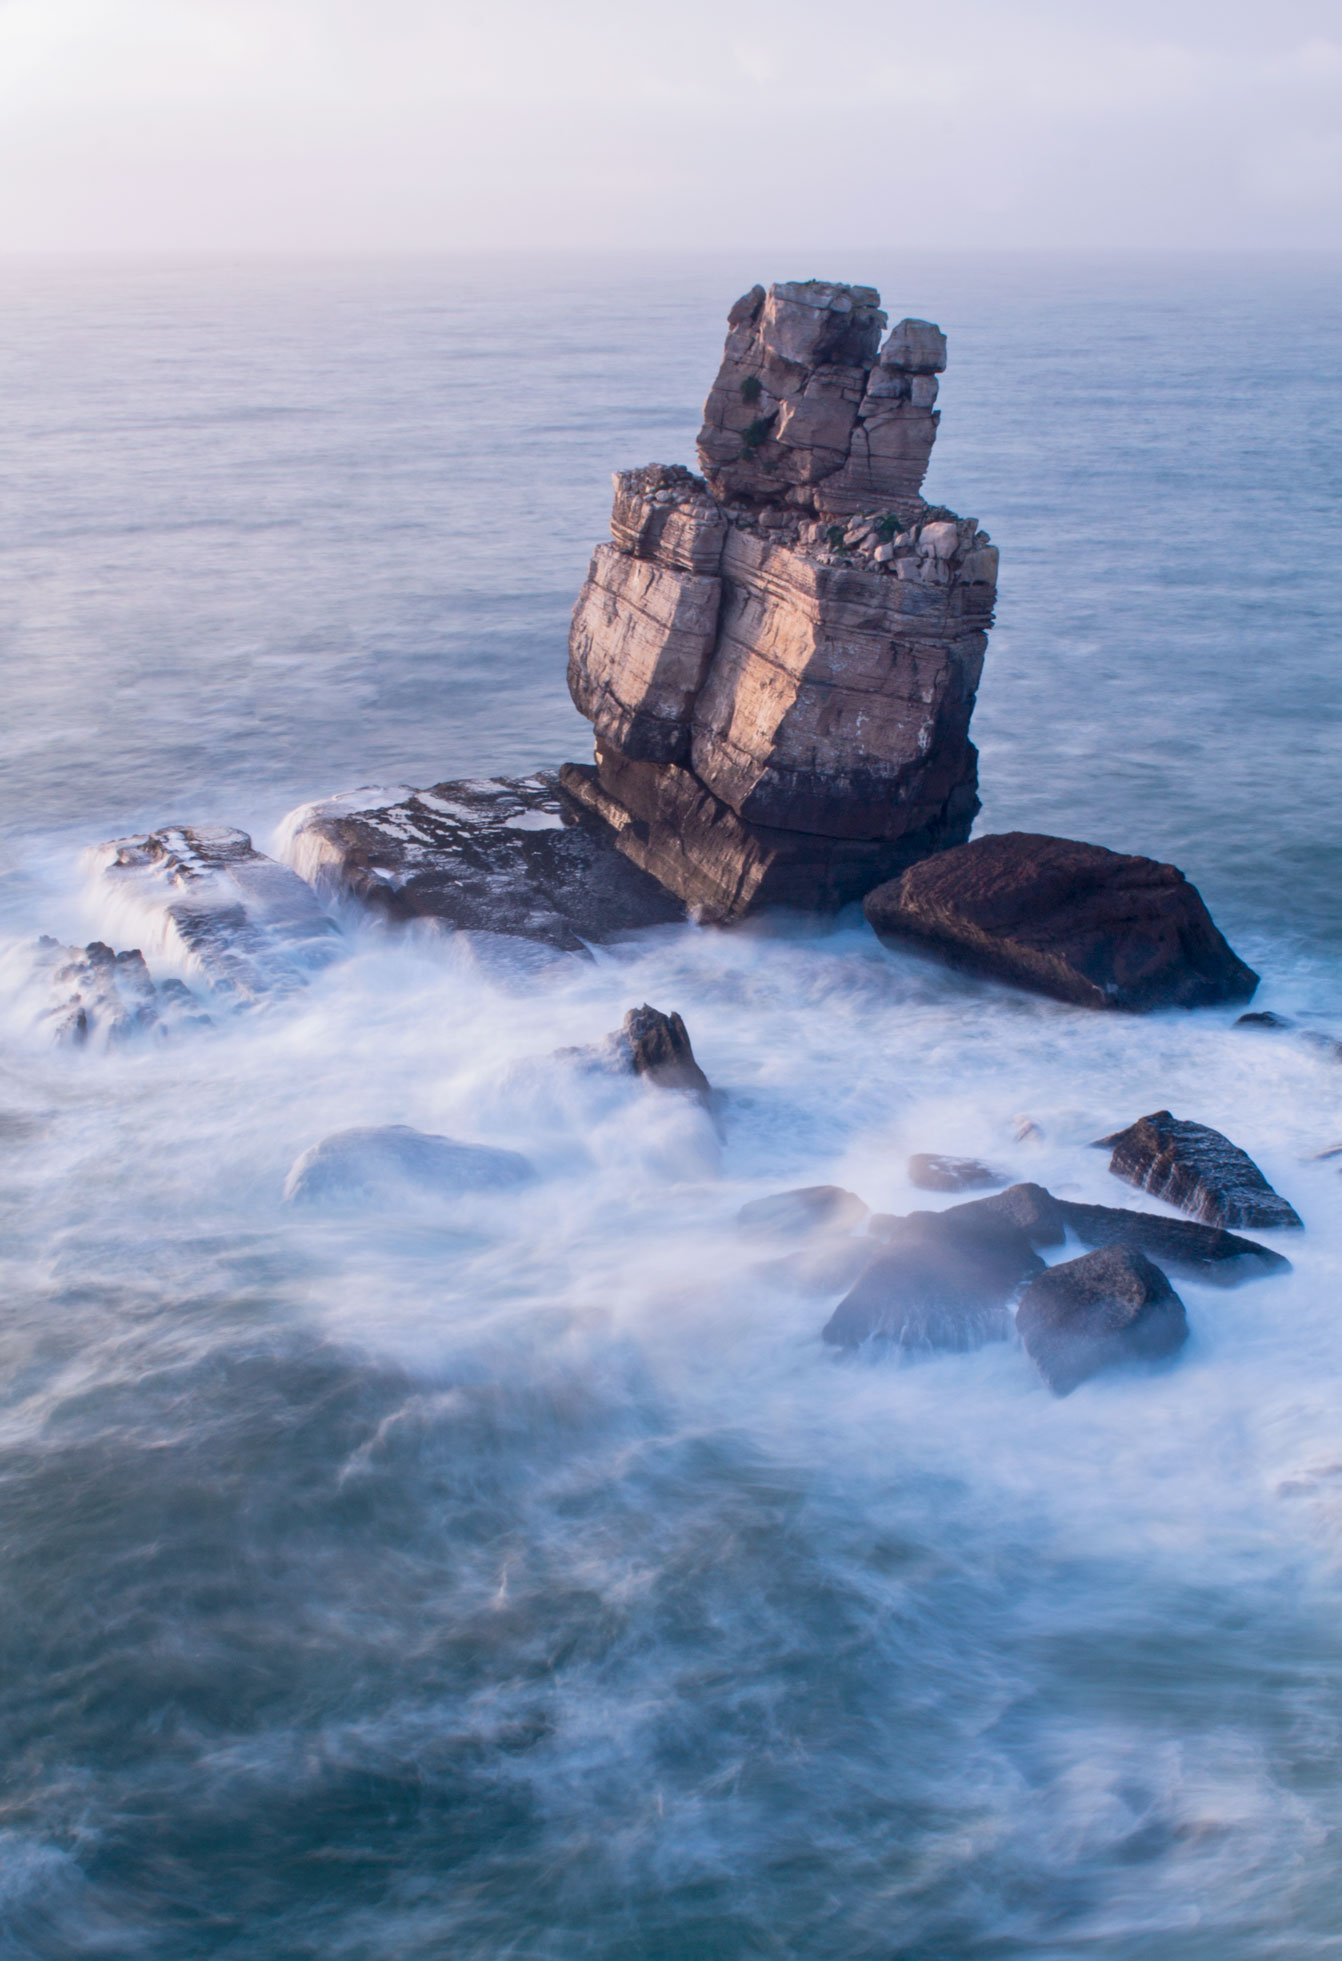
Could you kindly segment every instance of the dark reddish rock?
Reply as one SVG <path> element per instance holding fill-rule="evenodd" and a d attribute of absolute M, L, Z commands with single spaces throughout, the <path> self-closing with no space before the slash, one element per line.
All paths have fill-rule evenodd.
<path fill-rule="evenodd" d="M 1175 1118 L 1164 1109 L 1147 1116 L 1123 1130 L 1099 1140 L 1101 1147 L 1112 1147 L 1110 1170 L 1118 1177 L 1215 1227 L 1301 1228 L 1302 1222 L 1292 1206 L 1273 1189 L 1253 1160 L 1221 1133 L 1205 1125 Z"/>
<path fill-rule="evenodd" d="M 1185 1308 L 1164 1274 L 1140 1252 L 1113 1246 L 1044 1270 L 1028 1284 L 1016 1312 L 1016 1324 L 1028 1352 L 1056 1395 L 1066 1395 L 1100 1370 L 1130 1362 L 1155 1363 L 1171 1357 L 1188 1338 Z"/>
<path fill-rule="evenodd" d="M 867 895 L 863 910 L 880 934 L 911 942 L 962 966 L 1056 997 L 1090 1007 L 1143 1011 L 1169 1006 L 1196 1007 L 1248 999 L 1258 978 L 1233 952 L 1216 928 L 1196 890 L 1174 866 L 1071 840 L 1015 832 L 982 837 L 924 860 Z"/>
<path fill-rule="evenodd" d="M 907 1170 L 910 1181 L 920 1189 L 947 1192 L 980 1189 L 1007 1184 L 1006 1178 L 978 1160 L 963 1159 L 933 1154 L 920 1154 L 909 1157 Z"/>
<path fill-rule="evenodd" d="M 737 1224 L 751 1233 L 788 1236 L 816 1233 L 847 1233 L 855 1230 L 868 1215 L 869 1208 L 857 1195 L 843 1188 L 831 1185 L 819 1185 L 777 1193 L 746 1203 L 737 1214 Z"/>
<path fill-rule="evenodd" d="M 885 1244 L 821 1331 L 826 1342 L 851 1349 L 870 1339 L 886 1340 L 904 1347 L 968 1350 L 1009 1334 L 1008 1305 L 1017 1288 L 1044 1266 L 1024 1232 L 1007 1218 L 967 1206 L 941 1213 L 919 1212 L 886 1222 Z"/>
<path fill-rule="evenodd" d="M 1045 1188 L 1035 1183 L 1021 1182 L 985 1198 L 964 1202 L 946 1210 L 942 1217 L 967 1221 L 995 1222 L 1020 1230 L 1034 1248 L 1056 1247 L 1064 1243 L 1066 1227 L 1063 1204 Z"/>
<path fill-rule="evenodd" d="M 442 782 L 428 790 L 372 789 L 302 807 L 286 819 L 286 860 L 322 895 L 357 899 L 394 920 L 439 919 L 457 929 L 511 935 L 573 952 L 644 926 L 684 919 L 686 908 L 618 851 L 610 831 L 563 791 L 554 772 L 539 772 L 529 778 Z"/>
<path fill-rule="evenodd" d="M 629 1068 L 657 1087 L 687 1091 L 706 1103 L 711 1097 L 711 1085 L 695 1058 L 683 1019 L 676 1011 L 668 1015 L 645 1003 L 626 1014 L 616 1045 L 627 1058 Z"/>

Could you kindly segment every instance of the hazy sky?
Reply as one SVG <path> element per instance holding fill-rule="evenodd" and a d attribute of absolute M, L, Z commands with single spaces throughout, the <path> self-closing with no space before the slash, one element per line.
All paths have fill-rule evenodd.
<path fill-rule="evenodd" d="M 1049 0 L 851 0 L 841 7 L 792 0 L 295 0 L 0 0 L 0 250 L 288 250 L 642 246 L 663 249 L 821 245 L 1342 247 L 1342 0 L 1183 0 L 1056 4 Z"/>

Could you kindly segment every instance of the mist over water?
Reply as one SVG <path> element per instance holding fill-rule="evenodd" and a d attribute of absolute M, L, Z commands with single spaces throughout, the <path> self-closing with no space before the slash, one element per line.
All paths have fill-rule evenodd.
<path fill-rule="evenodd" d="M 294 803 L 364 784 L 522 771 L 588 753 L 562 681 L 568 609 L 607 518 L 611 469 L 691 455 L 728 303 L 752 279 L 823 273 L 879 283 L 889 311 L 937 318 L 951 342 L 928 495 L 980 520 L 1002 549 L 1002 593 L 977 712 L 986 829 L 1050 829 L 1173 859 L 1196 881 L 1271 1005 L 1342 1036 L 1336 541 L 1342 453 L 1337 263 L 924 260 L 898 265 L 558 264 L 5 270 L 4 643 L 0 1218 L 6 1280 L 0 1330 L 0 1947 L 18 1957 L 740 1957 L 1237 1961 L 1341 1953 L 1342 1183 L 1342 1069 L 1294 1036 L 1236 1032 L 1231 1011 L 1112 1020 L 980 983 L 879 946 L 858 917 L 656 929 L 583 960 L 343 921 L 345 954 L 301 991 L 158 1042 L 58 1051 L 34 1024 L 22 949 L 42 930 L 80 941 L 110 929 L 79 855 L 98 840 L 167 821 L 241 824 L 264 846 Z M 746 1198 L 831 1181 L 889 1212 L 928 1202 L 904 1176 L 911 1150 L 971 1153 L 1072 1197 L 1127 1202 L 1090 1140 L 1162 1105 L 1225 1129 L 1301 1211 L 1290 1276 L 1227 1291 L 1180 1280 L 1193 1337 L 1169 1373 L 1104 1377 L 1055 1402 L 1016 1342 L 919 1360 L 839 1358 L 817 1338 L 834 1297 L 795 1292 L 732 1223 Z M 293 1158 L 333 1129 L 397 1122 L 526 1153 L 540 1176 L 523 1191 L 368 1218 L 298 1213 L 279 1197 Z M 718 1111 L 561 1060 L 645 999 L 684 1014 Z"/>

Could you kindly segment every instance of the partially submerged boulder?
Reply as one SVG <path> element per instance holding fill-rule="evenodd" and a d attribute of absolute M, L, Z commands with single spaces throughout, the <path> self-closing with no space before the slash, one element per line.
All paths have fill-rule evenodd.
<path fill-rule="evenodd" d="M 290 870 L 256 850 L 246 832 L 226 826 L 170 826 L 150 833 L 111 841 L 91 851 L 88 862 L 97 874 L 104 911 L 151 952 L 175 961 L 216 990 L 247 1001 L 301 987 L 342 953 L 340 934 L 307 885 Z"/>
<path fill-rule="evenodd" d="M 1097 1008 L 1143 1011 L 1169 1006 L 1198 1007 L 1248 999 L 1259 978 L 1236 956 L 1215 927 L 1197 891 L 1174 866 L 1067 839 L 1014 832 L 985 836 L 925 859 L 867 895 L 863 910 L 877 933 L 916 945 L 953 963 L 1066 1001 Z"/>
<path fill-rule="evenodd" d="M 887 1222 L 884 1246 L 834 1312 L 821 1334 L 825 1341 L 848 1349 L 875 1338 L 910 1348 L 968 1350 L 1009 1334 L 1008 1304 L 1020 1285 L 1044 1267 L 1025 1232 L 1005 1217 L 966 1206 L 942 1213 L 920 1212 Z"/>
<path fill-rule="evenodd" d="M 333 898 L 352 898 L 397 921 L 434 918 L 458 929 L 515 936 L 572 952 L 642 927 L 684 919 L 685 906 L 617 851 L 610 831 L 562 790 L 554 772 L 539 772 L 527 778 L 442 782 L 431 789 L 371 788 L 299 807 L 284 822 L 284 858 L 314 889 Z"/>
<path fill-rule="evenodd" d="M 1065 1395 L 1102 1369 L 1130 1362 L 1156 1363 L 1174 1354 L 1188 1338 L 1186 1309 L 1163 1272 L 1140 1252 L 1113 1246 L 1043 1270 L 1025 1288 L 1016 1313 L 1016 1324 L 1027 1351 L 1056 1395 Z"/>
<path fill-rule="evenodd" d="M 1098 1140 L 1101 1146 L 1112 1148 L 1110 1169 L 1117 1177 L 1216 1227 L 1301 1228 L 1302 1222 L 1292 1206 L 1274 1190 L 1252 1159 L 1219 1131 L 1194 1121 L 1177 1119 L 1166 1109 L 1142 1118 L 1125 1129 Z"/>
<path fill-rule="evenodd" d="M 350 1128 L 326 1137 L 300 1155 L 287 1175 L 283 1195 L 286 1201 L 306 1205 L 388 1205 L 409 1193 L 443 1199 L 516 1189 L 537 1175 L 529 1161 L 517 1152 L 459 1141 L 401 1125 Z"/>
<path fill-rule="evenodd" d="M 867 1218 L 869 1209 L 855 1193 L 834 1185 L 820 1185 L 794 1189 L 773 1194 L 749 1202 L 737 1213 L 737 1223 L 747 1232 L 773 1237 L 793 1237 L 818 1233 L 850 1233 Z"/>
<path fill-rule="evenodd" d="M 948 1192 L 990 1188 L 1007 1184 L 1008 1179 L 977 1159 L 965 1159 L 936 1154 L 918 1153 L 909 1157 L 907 1169 L 910 1182 L 920 1189 Z"/>

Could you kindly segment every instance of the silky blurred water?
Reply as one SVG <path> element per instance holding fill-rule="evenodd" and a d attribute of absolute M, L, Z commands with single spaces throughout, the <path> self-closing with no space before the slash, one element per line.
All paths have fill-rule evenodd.
<path fill-rule="evenodd" d="M 1342 1036 L 1337 538 L 1342 442 L 1336 261 L 909 260 L 856 266 L 675 261 L 3 268 L 3 1010 L 0 1014 L 0 1586 L 0 1951 L 20 1957 L 628 1957 L 1233 1961 L 1341 1953 L 1342 1184 L 1342 1069 L 1295 1036 L 1237 1032 L 1232 1012 L 1110 1020 L 987 986 L 880 947 L 858 918 L 656 930 L 581 962 L 347 927 L 346 958 L 273 1007 L 114 1049 L 54 1050 L 15 979 L 36 932 L 86 940 L 104 921 L 78 862 L 86 844 L 167 820 L 239 823 L 264 843 L 290 806 L 358 783 L 521 771 L 588 752 L 562 683 L 568 610 L 608 511 L 611 469 L 691 455 L 728 303 L 753 279 L 824 273 L 879 283 L 890 311 L 937 318 L 951 339 L 928 495 L 980 520 L 1002 548 L 1001 604 L 976 717 L 987 828 L 1051 829 L 1173 859 L 1195 879 L 1271 1005 Z M 837 1360 L 817 1339 L 830 1304 L 785 1291 L 731 1224 L 743 1199 L 795 1183 L 842 1182 L 881 1210 L 909 1209 L 908 1152 L 962 1150 L 1074 1195 L 1124 1202 L 1090 1139 L 1165 1104 L 1242 1141 L 1306 1218 L 1290 1277 L 1226 1292 L 1181 1282 L 1193 1339 L 1168 1375 L 1103 1378 L 1055 1403 L 1016 1344 L 913 1362 Z M 379 1219 L 294 1217 L 279 1197 L 292 1158 L 331 1129 L 394 1121 L 525 1151 L 541 1175 L 524 1195 Z M 721 1101 L 716 1124 L 691 1105 L 548 1059 L 601 1036 L 642 999 L 682 1012 Z"/>

